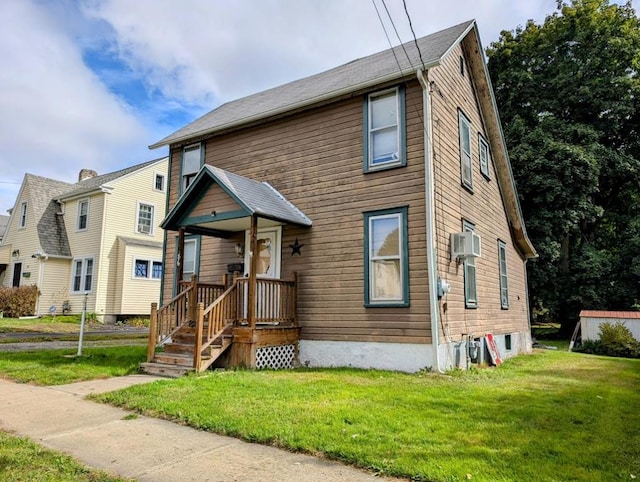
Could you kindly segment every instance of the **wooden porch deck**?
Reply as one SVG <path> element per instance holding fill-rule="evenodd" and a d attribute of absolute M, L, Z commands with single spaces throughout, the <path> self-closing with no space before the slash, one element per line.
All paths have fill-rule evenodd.
<path fill-rule="evenodd" d="M 190 371 L 201 372 L 218 360 L 226 367 L 269 368 L 282 368 L 290 366 L 297 357 L 299 332 L 296 314 L 297 280 L 295 272 L 291 279 L 257 279 L 254 290 L 249 289 L 250 278 L 235 278 L 227 287 L 226 278 L 222 284 L 199 283 L 194 275 L 191 281 L 180 283 L 180 293 L 161 308 L 152 303 L 147 360 L 141 366 L 145 372 L 170 376 L 179 376 Z M 156 347 L 163 347 L 163 351 L 156 352 Z"/>

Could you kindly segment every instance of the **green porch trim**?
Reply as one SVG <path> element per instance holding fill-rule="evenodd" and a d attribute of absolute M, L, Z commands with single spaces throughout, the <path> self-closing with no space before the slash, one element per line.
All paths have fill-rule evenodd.
<path fill-rule="evenodd" d="M 179 226 L 192 226 L 210 222 L 243 218 L 252 215 L 249 212 L 243 209 L 244 210 L 239 210 L 224 212 L 215 212 L 215 215 L 211 214 L 191 217 L 184 217 L 179 220 Z"/>

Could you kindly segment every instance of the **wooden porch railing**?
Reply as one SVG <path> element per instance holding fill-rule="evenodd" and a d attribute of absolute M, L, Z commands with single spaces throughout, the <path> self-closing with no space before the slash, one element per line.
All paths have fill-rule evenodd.
<path fill-rule="evenodd" d="M 195 277 L 189 282 L 180 282 L 181 292 L 159 310 L 156 303 L 152 304 L 150 323 L 150 333 L 147 357 L 149 362 L 153 359 L 156 345 L 164 343 L 182 327 L 195 321 L 196 333 L 194 351 L 194 367 L 198 372 L 201 366 L 203 351 L 209 346 L 232 325 L 251 325 L 248 316 L 248 278 L 236 278 L 231 286 L 225 290 L 224 284 L 216 284 L 198 283 Z M 256 325 L 271 324 L 292 327 L 297 327 L 297 277 L 294 272 L 291 279 L 257 279 L 256 293 L 255 320 Z"/>
<path fill-rule="evenodd" d="M 255 314 L 256 323 L 283 324 L 297 327 L 297 278 L 294 272 L 292 278 L 288 280 L 280 279 L 257 279 Z M 239 288 L 237 293 L 238 303 L 238 321 L 240 325 L 250 324 L 247 318 L 248 278 L 240 278 L 236 280 Z"/>
<path fill-rule="evenodd" d="M 195 322 L 197 316 L 196 309 L 199 302 L 208 305 L 214 302 L 225 290 L 224 284 L 198 283 L 195 274 L 190 281 L 179 281 L 179 294 L 159 309 L 156 303 L 152 303 L 150 321 L 150 331 L 148 343 L 147 362 L 152 360 L 156 345 L 162 345 L 167 341 L 183 326 L 191 322 Z"/>

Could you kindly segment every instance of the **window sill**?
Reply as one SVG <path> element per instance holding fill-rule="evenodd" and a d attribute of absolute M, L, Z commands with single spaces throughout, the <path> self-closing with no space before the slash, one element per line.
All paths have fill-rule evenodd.
<path fill-rule="evenodd" d="M 407 163 L 405 162 L 395 162 L 395 163 L 376 165 L 372 166 L 368 165 L 365 165 L 363 170 L 364 174 L 373 173 L 381 171 L 385 171 L 399 168 L 406 167 Z"/>
<path fill-rule="evenodd" d="M 471 194 L 475 194 L 474 193 L 473 187 L 468 185 L 463 182 L 462 181 L 461 185 L 465 190 Z"/>
<path fill-rule="evenodd" d="M 366 308 L 406 308 L 410 306 L 410 302 L 406 302 L 394 302 L 366 303 L 365 301 L 364 306 Z"/>

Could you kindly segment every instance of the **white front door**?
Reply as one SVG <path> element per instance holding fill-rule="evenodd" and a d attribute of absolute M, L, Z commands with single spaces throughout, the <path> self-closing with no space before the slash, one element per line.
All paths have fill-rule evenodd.
<path fill-rule="evenodd" d="M 258 229 L 257 238 L 258 238 L 257 267 L 257 277 L 262 278 L 280 278 L 281 248 L 281 244 L 282 226 L 276 227 L 264 228 Z M 248 273 L 251 265 L 249 257 L 250 245 L 250 232 L 246 230 L 245 239 L 245 272 Z"/>

